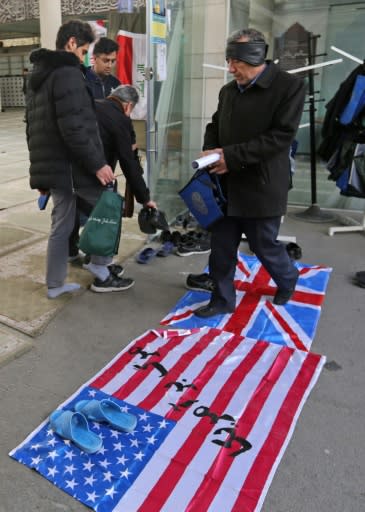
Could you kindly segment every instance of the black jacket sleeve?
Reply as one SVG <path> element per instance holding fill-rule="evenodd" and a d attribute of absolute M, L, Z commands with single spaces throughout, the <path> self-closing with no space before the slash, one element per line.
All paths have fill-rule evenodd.
<path fill-rule="evenodd" d="M 100 137 L 93 105 L 92 100 L 87 90 L 83 76 L 81 72 L 78 68 L 68 68 L 67 82 L 58 75 L 62 72 L 62 68 L 53 74 L 53 87 L 54 103 L 57 122 L 62 137 L 73 158 L 81 162 L 83 167 L 89 172 L 95 174 L 106 162 Z"/>

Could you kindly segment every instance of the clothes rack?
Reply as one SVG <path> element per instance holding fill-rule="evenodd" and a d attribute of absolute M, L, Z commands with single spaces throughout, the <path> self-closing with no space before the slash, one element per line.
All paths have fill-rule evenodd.
<path fill-rule="evenodd" d="M 329 236 L 333 236 L 335 233 L 352 232 L 365 232 L 365 210 L 364 212 L 361 224 L 357 222 L 350 218 L 346 217 L 342 217 L 344 224 L 348 222 L 348 225 L 337 226 L 329 227 L 328 232 Z M 344 51 L 332 45 L 330 49 L 336 52 L 351 60 L 361 64 L 365 64 L 365 61 L 360 59 L 355 56 Z"/>

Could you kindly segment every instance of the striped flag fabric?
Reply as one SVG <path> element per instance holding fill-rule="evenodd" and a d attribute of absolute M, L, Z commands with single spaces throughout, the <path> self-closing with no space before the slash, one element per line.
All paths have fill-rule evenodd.
<path fill-rule="evenodd" d="M 103 369 L 60 407 L 70 410 L 80 398 L 110 397 L 128 411 L 136 414 L 138 419 L 136 430 L 130 434 L 118 434 L 104 425 L 93 423 L 90 428 L 102 435 L 103 447 L 97 454 L 87 455 L 52 433 L 47 420 L 20 445 L 10 453 L 13 458 L 39 472 L 53 483 L 98 512 L 173 512 L 177 510 L 189 512 L 255 512 L 259 511 L 281 458 L 292 434 L 300 412 L 326 361 L 323 356 L 291 347 L 250 339 L 234 333 L 207 327 L 202 329 L 148 331 L 133 341 Z"/>
<path fill-rule="evenodd" d="M 119 48 L 117 55 L 116 70 L 116 75 L 122 84 L 133 85 L 137 88 L 139 95 L 139 100 L 137 104 L 134 108 L 131 117 L 134 119 L 146 119 L 147 109 L 147 92 L 145 89 L 145 76 L 146 54 L 146 34 L 142 34 L 130 32 L 123 30 L 119 30 L 116 38 Z"/>
<path fill-rule="evenodd" d="M 241 253 L 238 258 L 235 277 L 236 297 L 236 310 L 231 314 L 223 314 L 208 318 L 200 318 L 194 315 L 194 310 L 208 303 L 210 296 L 209 292 L 191 291 L 185 294 L 162 320 L 161 325 L 188 329 L 209 326 L 249 337 L 255 339 L 260 339 L 296 348 L 300 350 L 309 350 L 314 337 L 319 320 L 327 286 L 332 269 L 327 267 L 306 265 L 299 263 L 295 263 L 300 273 L 295 292 L 291 300 L 284 306 L 276 306 L 271 302 L 277 288 L 267 272 L 255 256 L 249 256 Z"/>

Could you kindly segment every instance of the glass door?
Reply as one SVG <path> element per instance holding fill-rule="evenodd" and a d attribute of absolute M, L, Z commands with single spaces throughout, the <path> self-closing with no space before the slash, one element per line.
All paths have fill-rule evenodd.
<path fill-rule="evenodd" d="M 146 2 L 147 28 L 147 59 L 146 76 L 148 89 L 147 100 L 147 159 L 148 181 L 152 196 L 157 202 L 160 209 L 164 210 L 170 219 L 182 210 L 183 206 L 177 193 L 181 187 L 183 109 L 184 57 L 183 53 L 184 0 L 151 0 Z"/>

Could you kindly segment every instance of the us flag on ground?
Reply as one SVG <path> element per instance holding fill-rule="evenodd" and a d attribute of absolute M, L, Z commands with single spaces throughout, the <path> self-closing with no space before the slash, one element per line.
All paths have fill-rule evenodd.
<path fill-rule="evenodd" d="M 207 325 L 216 328 L 246 336 L 255 339 L 263 339 L 274 343 L 283 344 L 303 350 L 309 350 L 315 334 L 331 270 L 327 267 L 296 264 L 300 273 L 295 292 L 291 300 L 284 306 L 274 306 L 272 300 L 277 288 L 275 284 L 256 257 L 239 254 L 235 277 L 236 297 L 236 310 L 231 314 L 223 314 L 208 318 L 200 318 L 194 315 L 194 311 L 201 306 L 209 302 L 210 294 L 206 292 L 192 291 L 185 294 L 177 303 L 168 315 L 161 320 L 162 325 L 172 325 L 179 328 L 198 328 Z"/>
<path fill-rule="evenodd" d="M 63 408 L 71 408 L 83 393 L 115 397 L 124 407 L 137 408 L 139 420 L 135 434 L 120 436 L 120 444 L 128 446 L 119 455 L 130 459 L 122 469 L 113 460 L 113 450 L 107 445 L 101 459 L 99 453 L 86 456 L 95 467 L 95 478 L 102 483 L 103 478 L 108 480 L 106 490 L 102 491 L 85 489 L 85 474 L 74 474 L 73 487 L 89 492 L 88 499 L 82 499 L 78 493 L 61 484 L 59 480 L 69 481 L 68 469 L 58 469 L 58 479 L 52 479 L 47 466 L 41 474 L 87 505 L 99 511 L 127 512 L 224 511 L 250 512 L 260 510 L 272 478 L 289 440 L 302 407 L 321 370 L 326 358 L 290 347 L 245 338 L 239 335 L 210 328 L 190 331 L 149 331 L 129 344 L 114 360 L 64 404 Z M 50 429 L 46 422 L 19 447 L 12 452 L 11 456 L 37 470 L 37 465 L 28 463 L 30 446 L 47 442 L 35 438 Z M 134 435 L 139 442 L 141 464 L 126 452 Z M 72 462 L 82 469 L 85 455 L 73 446 L 77 457 Z M 150 430 L 142 439 L 146 418 L 152 416 Z M 52 465 L 53 461 L 45 456 L 46 464 Z"/>

